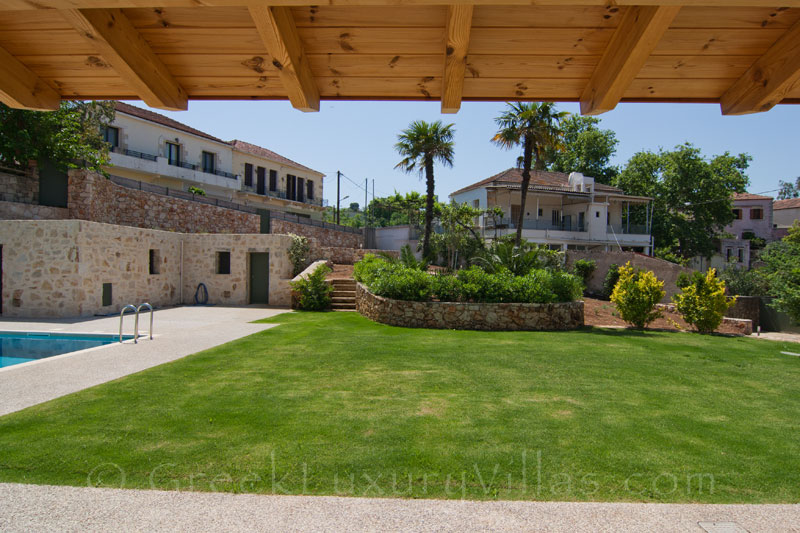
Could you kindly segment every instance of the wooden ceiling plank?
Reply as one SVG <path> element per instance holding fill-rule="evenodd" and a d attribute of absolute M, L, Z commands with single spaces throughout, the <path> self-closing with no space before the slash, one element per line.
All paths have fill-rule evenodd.
<path fill-rule="evenodd" d="M 101 56 L 136 93 L 148 106 L 168 110 L 188 110 L 188 96 L 166 67 L 156 55 L 142 36 L 134 27 L 120 9 L 83 9 L 62 11 L 64 18 L 88 41 L 97 46 Z"/>
<path fill-rule="evenodd" d="M 61 99 L 60 95 L 44 82 L 22 63 L 3 48 L 0 48 L 0 101 L 9 107 L 16 108 L 39 110 L 54 110 L 59 108 Z"/>
<path fill-rule="evenodd" d="M 723 115 L 738 115 L 768 111 L 782 100 L 793 88 L 800 79 L 800 20 L 783 34 L 764 55 L 759 58 L 721 97 L 720 103 Z"/>
<path fill-rule="evenodd" d="M 679 11 L 680 7 L 663 7 L 659 6 L 643 7 L 635 6 L 627 9 L 621 22 L 581 96 L 581 113 L 585 115 L 599 114 L 614 109 L 649 57 Z"/>
<path fill-rule="evenodd" d="M 441 104 L 441 113 L 457 113 L 460 109 L 470 36 L 473 12 L 473 5 L 449 5 L 446 29 L 445 56 Z"/>
<path fill-rule="evenodd" d="M 295 108 L 306 112 L 319 111 L 320 105 L 319 90 L 313 75 L 292 15 L 291 9 L 287 7 L 272 7 L 263 5 L 249 7 L 251 16 L 267 51 L 273 58 L 273 64 L 278 70 L 280 78 L 285 88 L 291 103 Z"/>

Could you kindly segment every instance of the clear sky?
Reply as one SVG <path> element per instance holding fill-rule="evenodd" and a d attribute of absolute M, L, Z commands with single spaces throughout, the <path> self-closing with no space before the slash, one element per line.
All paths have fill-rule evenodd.
<path fill-rule="evenodd" d="M 504 103 L 465 103 L 457 115 L 440 115 L 438 102 L 322 102 L 319 113 L 303 113 L 293 109 L 287 101 L 253 101 L 219 102 L 192 101 L 185 112 L 158 112 L 225 140 L 239 139 L 265 147 L 326 174 L 324 195 L 332 204 L 336 200 L 336 170 L 362 185 L 368 178 L 370 197 L 374 178 L 376 196 L 416 190 L 424 193 L 425 187 L 417 174 L 409 175 L 393 169 L 400 158 L 394 149 L 397 134 L 413 120 L 439 120 L 455 124 L 455 163 L 452 169 L 436 167 L 436 192 L 442 200 L 452 191 L 515 165 L 519 152 L 502 150 L 488 141 L 497 129 L 493 119 L 504 109 Z M 692 104 L 637 104 L 629 103 L 601 116 L 601 127 L 614 130 L 620 142 L 613 163 L 623 165 L 636 151 L 666 149 L 685 142 L 692 142 L 708 157 L 725 152 L 750 154 L 753 159 L 748 173 L 751 183 L 748 191 L 758 193 L 777 189 L 779 179 L 791 180 L 800 175 L 800 106 L 779 105 L 767 113 L 735 117 L 722 117 L 718 105 Z M 344 205 L 354 201 L 363 206 L 365 192 L 343 178 L 341 197 L 349 196 Z M 560 104 L 559 109 L 578 113 L 578 104 Z"/>

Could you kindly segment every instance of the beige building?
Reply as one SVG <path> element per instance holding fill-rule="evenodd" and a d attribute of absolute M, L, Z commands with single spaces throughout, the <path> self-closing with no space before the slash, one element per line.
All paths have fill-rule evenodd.
<path fill-rule="evenodd" d="M 576 173 L 532 171 L 526 202 L 522 235 L 528 241 L 566 250 L 627 250 L 649 254 L 652 245 L 648 225 L 631 223 L 628 215 L 632 206 L 649 207 L 651 198 L 627 195 L 618 188 L 596 183 L 593 178 Z M 479 224 L 486 238 L 515 233 L 520 207 L 522 172 L 517 168 L 512 168 L 451 193 L 449 198 L 458 203 L 465 203 L 478 209 L 488 209 L 496 206 L 502 208 L 503 216 L 499 221 L 487 216 L 480 217 Z"/>
<path fill-rule="evenodd" d="M 790 228 L 796 220 L 800 220 L 800 198 L 792 198 L 790 199 L 778 200 L 773 203 L 773 222 L 776 228 Z"/>
<path fill-rule="evenodd" d="M 127 104 L 117 102 L 115 120 L 104 130 L 105 139 L 111 146 L 110 165 L 104 168 L 111 175 L 188 192 L 191 187 L 200 188 L 210 197 L 274 211 L 282 211 L 308 218 L 321 219 L 323 210 L 323 174 L 266 149 L 243 141 L 227 142 L 162 115 Z"/>

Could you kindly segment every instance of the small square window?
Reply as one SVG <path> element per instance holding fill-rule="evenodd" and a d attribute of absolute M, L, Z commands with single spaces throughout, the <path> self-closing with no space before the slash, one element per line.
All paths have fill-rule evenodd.
<path fill-rule="evenodd" d="M 741 220 L 742 218 L 742 210 L 740 209 L 733 209 L 733 213 L 735 221 L 736 220 Z"/>
<path fill-rule="evenodd" d="M 204 172 L 209 173 L 215 173 L 215 154 L 210 152 L 204 151 L 202 153 L 202 167 Z"/>
<path fill-rule="evenodd" d="M 107 143 L 113 148 L 119 147 L 119 128 L 109 126 L 102 127 L 103 140 Z"/>
<path fill-rule="evenodd" d="M 544 209 L 540 208 L 538 210 L 538 216 L 541 217 L 543 216 L 543 210 Z"/>
<path fill-rule="evenodd" d="M 474 201 L 473 199 L 473 208 L 477 208 L 476 209 L 480 207 L 480 201 L 479 199 L 475 199 Z"/>
<path fill-rule="evenodd" d="M 750 219 L 755 220 L 762 220 L 763 218 L 763 209 L 759 208 L 752 208 L 750 211 Z"/>
<path fill-rule="evenodd" d="M 596 218 L 599 218 L 600 217 L 600 213 L 601 212 L 597 211 L 594 213 L 596 214 Z"/>
<path fill-rule="evenodd" d="M 216 253 L 216 274 L 230 274 L 230 251 L 221 251 Z"/>
<path fill-rule="evenodd" d="M 149 249 L 149 274 L 156 275 L 160 273 L 160 251 L 156 249 Z"/>

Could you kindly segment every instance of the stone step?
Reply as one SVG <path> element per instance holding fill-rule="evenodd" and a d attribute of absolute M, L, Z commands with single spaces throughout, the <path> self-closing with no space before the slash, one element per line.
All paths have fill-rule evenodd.
<path fill-rule="evenodd" d="M 331 306 L 331 309 L 336 310 L 355 310 L 356 306 L 354 302 L 352 303 L 337 303 L 333 302 Z"/>
<path fill-rule="evenodd" d="M 355 297 L 355 291 L 340 290 L 336 290 L 331 293 L 333 297 L 349 297 L 354 299 Z"/>
<path fill-rule="evenodd" d="M 334 295 L 331 301 L 334 303 L 350 303 L 355 304 L 355 299 L 351 297 L 338 297 Z"/>
<path fill-rule="evenodd" d="M 336 288 L 348 288 L 351 290 L 355 290 L 356 285 L 355 282 L 336 282 L 339 280 L 334 280 L 332 285 Z"/>

